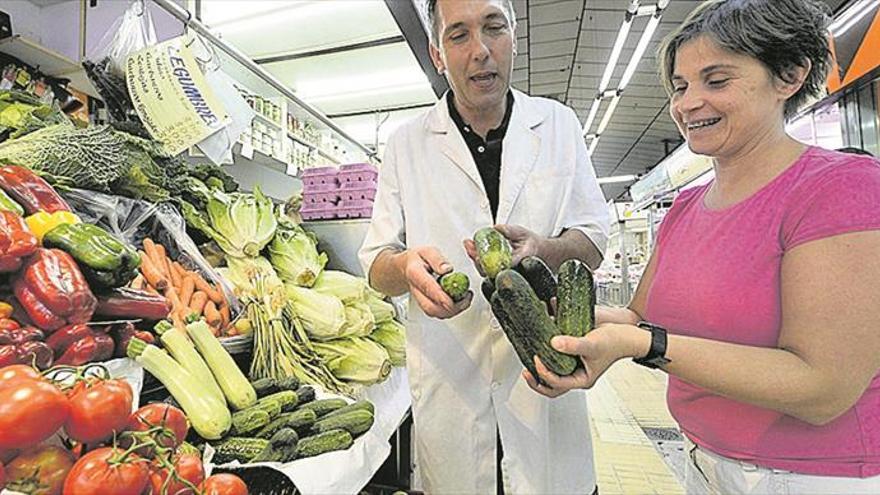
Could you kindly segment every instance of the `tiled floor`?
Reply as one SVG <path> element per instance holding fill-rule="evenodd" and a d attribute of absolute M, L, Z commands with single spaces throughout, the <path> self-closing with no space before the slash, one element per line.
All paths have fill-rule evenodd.
<path fill-rule="evenodd" d="M 657 439 L 648 436 L 643 428 L 648 428 L 650 432 L 677 431 L 675 422 L 668 413 L 665 403 L 666 375 L 637 365 L 628 361 L 621 361 L 614 365 L 588 394 L 595 456 L 600 493 L 604 495 L 639 495 L 652 494 L 675 495 L 684 493 L 680 477 L 671 466 L 680 464 L 680 451 L 674 448 L 676 442 L 666 442 L 662 450 L 668 453 L 666 459 L 657 446 Z"/>

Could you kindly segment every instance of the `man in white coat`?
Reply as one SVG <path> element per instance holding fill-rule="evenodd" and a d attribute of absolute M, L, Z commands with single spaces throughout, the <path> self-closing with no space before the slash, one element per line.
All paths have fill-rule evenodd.
<path fill-rule="evenodd" d="M 433 278 L 454 269 L 465 272 L 476 286 L 481 279 L 471 260 L 475 248 L 469 238 L 480 228 L 493 225 L 512 241 L 515 262 L 527 255 L 541 256 L 554 270 L 565 258 L 580 258 L 595 268 L 601 260 L 608 234 L 609 215 L 585 146 L 580 125 L 573 111 L 551 100 L 530 97 L 510 88 L 515 44 L 515 16 L 510 0 L 428 0 L 432 29 L 431 57 L 438 71 L 445 74 L 452 89 L 429 112 L 401 127 L 389 140 L 381 169 L 371 225 L 359 255 L 372 287 L 390 295 L 410 294 L 407 328 L 407 363 L 413 406 L 417 466 L 427 494 L 488 494 L 496 492 L 496 446 L 502 450 L 500 492 L 587 495 L 595 491 L 595 477 L 585 395 L 568 394 L 552 401 L 531 391 L 521 376 L 522 366 L 482 296 L 453 303 Z"/>

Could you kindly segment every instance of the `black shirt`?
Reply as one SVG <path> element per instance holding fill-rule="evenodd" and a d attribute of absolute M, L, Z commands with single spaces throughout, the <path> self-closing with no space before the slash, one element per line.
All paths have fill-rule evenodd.
<path fill-rule="evenodd" d="M 454 103 L 454 94 L 450 91 L 447 97 L 450 116 L 455 123 L 466 143 L 474 159 L 483 183 L 491 208 L 493 219 L 496 219 L 499 202 L 500 174 L 501 168 L 502 143 L 507 130 L 512 111 L 514 99 L 512 91 L 508 91 L 505 115 L 499 127 L 488 132 L 486 140 L 473 131 L 470 125 L 465 122 L 457 110 Z"/>

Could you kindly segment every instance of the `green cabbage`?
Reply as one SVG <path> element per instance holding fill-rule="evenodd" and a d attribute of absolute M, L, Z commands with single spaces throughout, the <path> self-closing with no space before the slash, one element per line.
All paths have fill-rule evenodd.
<path fill-rule="evenodd" d="M 319 254 L 317 250 L 317 242 L 314 236 L 292 222 L 282 220 L 276 234 L 269 247 L 269 256 L 279 275 L 286 283 L 291 283 L 303 287 L 312 287 L 321 273 L 328 260 L 326 253 Z"/>
<path fill-rule="evenodd" d="M 285 286 L 288 297 L 291 302 L 296 317 L 302 322 L 303 326 L 310 337 L 316 340 L 330 340 L 340 338 L 343 334 L 343 328 L 346 324 L 346 315 L 344 305 L 338 298 L 288 283 Z"/>
<path fill-rule="evenodd" d="M 388 353 L 393 366 L 405 366 L 406 354 L 405 349 L 406 345 L 405 332 L 405 327 L 397 321 L 392 320 L 387 322 L 379 324 L 373 332 L 368 337 L 383 347 Z"/>
<path fill-rule="evenodd" d="M 316 351 L 336 378 L 365 385 L 371 385 L 385 380 L 391 372 L 392 365 L 388 353 L 381 346 L 367 338 L 356 338 L 339 339 L 326 342 L 313 342 Z"/>
<path fill-rule="evenodd" d="M 321 293 L 334 296 L 340 299 L 345 303 L 363 302 L 366 292 L 367 285 L 365 279 L 340 271 L 328 270 L 324 270 L 317 278 L 312 288 Z"/>
<path fill-rule="evenodd" d="M 369 307 L 374 317 L 376 324 L 384 323 L 393 320 L 395 316 L 395 311 L 393 305 L 385 301 L 381 294 L 369 288 L 366 293 L 365 302 Z"/>
<path fill-rule="evenodd" d="M 346 321 L 341 331 L 340 337 L 364 337 L 370 334 L 373 330 L 375 326 L 375 321 L 372 313 L 368 305 L 362 302 L 344 304 L 344 308 Z"/>
<path fill-rule="evenodd" d="M 210 229 L 208 233 L 228 255 L 235 257 L 255 257 L 274 237 L 277 225 L 272 201 L 260 191 L 259 186 L 255 186 L 253 194 L 241 193 L 227 193 L 211 188 L 206 208 Z"/>

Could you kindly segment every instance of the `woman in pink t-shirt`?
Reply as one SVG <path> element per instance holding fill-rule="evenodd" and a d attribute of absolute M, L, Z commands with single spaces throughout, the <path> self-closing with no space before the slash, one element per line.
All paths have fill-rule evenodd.
<path fill-rule="evenodd" d="M 669 372 L 668 405 L 689 443 L 689 466 L 686 483 L 689 493 L 880 493 L 880 283 L 880 161 L 806 146 L 786 134 L 783 124 L 808 98 L 821 92 L 829 65 L 826 8 L 817 0 L 733 0 L 706 2 L 666 39 L 659 53 L 662 81 L 670 92 L 670 112 L 693 152 L 714 158 L 715 181 L 681 193 L 659 229 L 656 248 L 629 308 L 599 308 L 598 327 L 583 338 L 557 337 L 552 344 L 559 350 L 580 356 L 586 368 L 568 377 L 555 376 L 538 363 L 543 386 L 526 372 L 526 379 L 536 391 L 553 398 L 573 388 L 589 388 L 613 362 L 628 357 Z"/>

